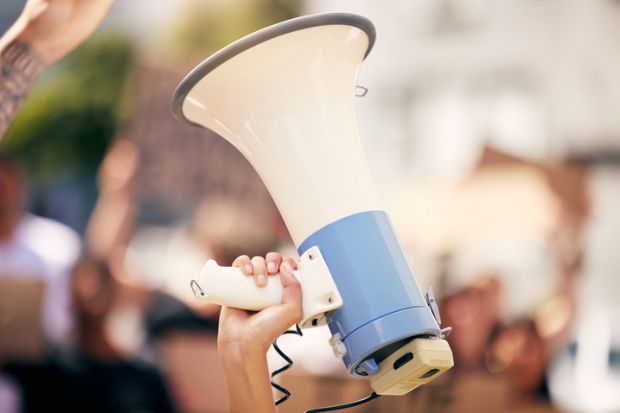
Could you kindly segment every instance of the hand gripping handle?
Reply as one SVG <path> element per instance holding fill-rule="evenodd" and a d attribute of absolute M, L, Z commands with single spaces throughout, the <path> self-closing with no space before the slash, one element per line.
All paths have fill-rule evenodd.
<path fill-rule="evenodd" d="M 280 304 L 282 296 L 282 286 L 278 275 L 268 276 L 266 286 L 260 288 L 255 285 L 253 277 L 243 274 L 238 267 L 220 267 L 215 261 L 209 260 L 204 267 L 198 279 L 191 282 L 191 286 L 195 296 L 199 300 L 230 307 L 254 311 L 258 311 L 267 307 Z M 302 287 L 302 298 L 303 316 L 300 326 L 305 327 L 311 327 L 325 324 L 325 314 L 342 306 L 342 299 L 318 247 L 311 247 L 300 257 L 299 270 L 294 272 Z"/>

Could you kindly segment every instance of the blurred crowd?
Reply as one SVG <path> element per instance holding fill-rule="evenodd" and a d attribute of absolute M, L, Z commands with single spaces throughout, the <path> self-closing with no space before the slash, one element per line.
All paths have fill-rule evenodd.
<path fill-rule="evenodd" d="M 0 147 L 0 413 L 56 411 L 227 413 L 228 395 L 216 343 L 219 307 L 195 302 L 189 285 L 208 258 L 229 266 L 238 255 L 263 255 L 269 251 L 297 256 L 285 226 L 258 177 L 235 149 L 209 131 L 181 127 L 170 114 L 169 95 L 186 69 L 184 59 L 142 55 L 133 67 L 132 53 L 125 41 L 113 37 L 78 50 L 33 96 Z M 533 100 L 527 93 L 537 77 L 514 69 L 513 54 L 496 31 L 503 23 L 482 25 L 489 2 L 419 2 L 435 19 L 417 19 L 428 53 L 420 55 L 421 43 L 401 54 L 403 34 L 413 26 L 404 1 L 395 8 L 354 0 L 376 10 L 386 36 L 375 64 L 375 129 L 361 127 L 379 137 L 363 144 L 391 172 L 378 182 L 389 213 L 422 290 L 432 287 L 439 302 L 443 327 L 453 327 L 449 339 L 456 366 L 439 379 L 402 397 L 382 397 L 351 412 L 477 412 L 564 411 L 609 413 L 620 411 L 620 319 L 617 240 L 620 193 L 617 152 L 571 157 L 570 152 L 529 157 L 509 146 L 544 147 L 545 117 L 569 125 L 555 128 L 565 134 L 581 117 L 546 113 L 541 100 L 552 108 L 612 101 L 598 97 L 565 98 L 575 78 L 557 75 L 560 66 L 580 69 L 533 43 L 533 62 L 554 61 L 544 79 L 561 98 Z M 368 382 L 350 378 L 328 345 L 329 331 L 323 327 L 305 331 L 303 337 L 285 336 L 279 342 L 296 364 L 278 380 L 294 394 L 278 411 L 286 413 L 358 399 L 370 393 Z M 190 27 L 180 31 L 189 43 L 172 42 L 175 53 L 184 45 L 201 57 L 244 33 L 300 13 L 298 9 L 279 1 L 238 2 L 213 2 L 216 11 L 187 0 Z M 154 2 L 118 2 L 117 20 L 127 19 L 134 30 L 138 16 Z M 458 100 L 451 99 L 443 76 L 472 77 L 479 96 L 457 82 Z M 463 54 L 435 53 L 449 36 L 464 43 Z M 457 163 L 460 169 L 449 182 L 431 179 L 438 169 L 451 171 Z M 600 92 L 614 89 L 587 76 L 584 84 Z M 522 47 L 521 30 L 505 26 L 510 39 Z M 578 7 L 565 16 L 597 23 Z M 470 45 L 481 39 L 493 39 L 498 49 Z M 271 369 L 284 365 L 276 353 L 267 354 Z M 496 72 L 489 72 L 486 54 L 498 56 Z M 176 7 L 161 2 L 161 21 Z M 480 24 L 487 37 L 466 35 Z M 547 24 L 552 14 L 541 9 L 536 16 Z M 599 64 L 597 68 L 613 74 L 613 65 Z M 328 7 L 314 0 L 307 9 Z M 360 124 L 372 118 L 361 110 Z M 152 15 L 140 23 L 150 29 Z M 487 145 L 504 142 L 503 151 Z M 469 60 L 462 72 L 453 68 Z M 453 162 L 465 153 L 468 162 Z M 398 129 L 403 142 L 393 141 Z M 398 171 L 399 159 L 408 167 Z M 89 180 L 95 174 L 97 191 Z"/>
<path fill-rule="evenodd" d="M 27 186 L 20 164 L 6 156 L 0 159 L 0 363 L 0 399 L 2 412 L 50 410 L 107 412 L 150 411 L 214 412 L 227 410 L 226 390 L 216 351 L 218 307 L 194 303 L 188 284 L 208 257 L 228 266 L 240 254 L 259 255 L 274 249 L 290 253 L 291 247 L 280 221 L 233 200 L 215 196 L 200 203 L 186 224 L 158 231 L 137 225 L 139 152 L 133 142 L 119 137 L 110 148 L 98 172 L 99 197 L 83 237 L 63 224 L 26 212 Z M 575 346 L 574 333 L 577 305 L 576 295 L 583 259 L 583 236 L 591 209 L 586 168 L 572 164 L 545 166 L 525 162 L 488 149 L 475 170 L 458 186 L 462 192 L 488 174 L 498 175 L 519 194 L 518 174 L 535 173 L 558 204 L 541 254 L 548 265 L 529 268 L 546 268 L 547 274 L 525 274 L 498 260 L 492 265 L 467 266 L 475 240 L 459 244 L 452 239 L 435 254 L 435 277 L 422 283 L 433 286 L 440 296 L 443 324 L 454 328 L 449 338 L 455 357 L 455 368 L 443 378 L 402 398 L 384 398 L 357 411 L 408 411 L 421 408 L 439 411 L 556 410 L 550 402 L 548 377 L 552 364 L 560 353 Z M 367 384 L 346 377 L 338 360 L 330 356 L 327 331 L 319 329 L 303 337 L 283 340 L 299 367 L 281 380 L 300 394 L 282 407 L 282 411 L 296 411 L 312 406 L 339 402 L 367 393 Z M 472 226 L 483 231 L 493 219 L 490 213 Z M 499 244 L 511 236 L 504 227 L 496 239 Z M 488 194 L 493 194 L 493 181 L 483 181 Z M 526 216 L 525 221 L 532 218 L 522 208 L 515 219 Z M 494 203 L 478 191 L 479 202 Z M 462 200 L 451 199 L 460 209 L 466 205 Z M 539 245 L 511 245 L 526 250 Z M 523 303 L 513 304 L 522 295 L 528 295 Z M 511 219 L 509 210 L 502 210 L 504 219 Z M 520 260 L 525 251 L 511 251 Z M 271 355 L 272 365 L 282 363 Z M 510 170 L 520 172 L 516 175 L 505 175 Z"/>
<path fill-rule="evenodd" d="M 16 161 L 4 156 L 0 161 L 0 302 L 0 359 L 1 363 L 0 406 L 1 412 L 46 411 L 52 406 L 63 411 L 202 411 L 206 408 L 226 411 L 226 391 L 216 353 L 215 339 L 219 308 L 211 305 L 197 306 L 189 292 L 189 281 L 198 274 L 207 257 L 229 265 L 241 253 L 256 255 L 275 249 L 277 229 L 272 231 L 260 218 L 233 201 L 220 198 L 207 200 L 199 206 L 191 223 L 171 230 L 163 245 L 151 242 L 148 246 L 155 249 L 150 258 L 144 257 L 140 231 L 133 231 L 136 216 L 135 183 L 139 160 L 135 145 L 120 139 L 113 145 L 102 164 L 98 177 L 100 194 L 83 238 L 64 224 L 26 212 L 27 186 L 22 169 Z M 154 289 L 142 272 L 144 268 L 130 263 L 145 260 L 162 267 L 163 273 L 178 274 Z"/>

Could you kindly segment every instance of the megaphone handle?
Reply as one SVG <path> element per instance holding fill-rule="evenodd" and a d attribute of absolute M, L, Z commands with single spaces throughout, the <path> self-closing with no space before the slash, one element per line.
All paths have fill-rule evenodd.
<path fill-rule="evenodd" d="M 257 287 L 253 277 L 246 275 L 237 267 L 226 267 L 217 265 L 214 261 L 210 260 L 204 267 L 197 281 L 192 282 L 192 289 L 196 298 L 203 301 L 224 306 L 254 311 L 258 311 L 281 302 L 282 290 L 279 274 L 267 277 L 267 284 L 263 287 Z"/>
<path fill-rule="evenodd" d="M 197 281 L 193 279 L 190 285 L 196 298 L 202 301 L 247 310 L 258 311 L 267 307 L 280 304 L 282 295 L 282 286 L 278 275 L 268 276 L 266 287 L 256 287 L 253 277 L 246 275 L 237 267 L 227 267 L 219 266 L 214 260 L 209 260 L 205 265 Z M 310 327 L 319 326 L 326 323 L 324 315 L 339 308 L 344 304 L 342 299 L 319 249 L 315 246 L 308 249 L 300 258 L 299 271 L 294 271 L 294 275 L 300 281 L 302 288 L 302 295 L 303 317 L 300 323 L 301 327 Z"/>

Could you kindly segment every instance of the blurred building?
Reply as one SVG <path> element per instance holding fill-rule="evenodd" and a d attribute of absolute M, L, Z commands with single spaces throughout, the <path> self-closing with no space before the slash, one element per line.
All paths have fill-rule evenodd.
<path fill-rule="evenodd" d="M 561 158 L 575 152 L 586 152 L 596 149 L 620 150 L 620 81 L 617 74 L 620 70 L 620 55 L 616 41 L 620 36 L 620 6 L 617 1 L 601 0 L 542 1 L 488 0 L 394 1 L 388 5 L 371 1 L 344 0 L 336 1 L 306 1 L 306 12 L 346 11 L 359 13 L 370 18 L 376 26 L 378 35 L 375 47 L 362 67 L 360 81 L 371 91 L 359 104 L 358 118 L 371 166 L 383 187 L 405 175 L 457 179 L 474 164 L 484 145 L 490 145 L 516 155 L 540 159 Z"/>
<path fill-rule="evenodd" d="M 126 133 L 138 146 L 141 162 L 139 170 L 139 196 L 145 205 L 142 211 L 146 220 L 153 209 L 190 213 L 206 197 L 230 197 L 247 204 L 252 210 L 273 209 L 273 204 L 260 178 L 242 155 L 226 141 L 209 130 L 188 126 L 171 115 L 171 95 L 187 71 L 184 64 L 163 64 L 152 61 L 139 64 L 135 69 L 135 78 L 129 123 Z"/>

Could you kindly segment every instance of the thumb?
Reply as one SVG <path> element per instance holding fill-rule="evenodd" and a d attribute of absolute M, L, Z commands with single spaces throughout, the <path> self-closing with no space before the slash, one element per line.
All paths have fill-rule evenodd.
<path fill-rule="evenodd" d="M 265 338 L 269 344 L 283 333 L 282 332 L 300 320 L 302 316 L 302 295 L 301 286 L 299 282 L 293 274 L 292 268 L 287 262 L 280 267 L 280 280 L 283 288 L 281 304 L 267 308 L 252 316 L 252 322 L 257 328 L 265 334 Z"/>
<path fill-rule="evenodd" d="M 280 275 L 280 279 L 283 289 L 282 299 L 281 304 L 288 307 L 298 307 L 299 316 L 301 317 L 302 293 L 300 283 L 294 275 L 292 267 L 288 262 L 284 262 L 281 267 Z"/>

